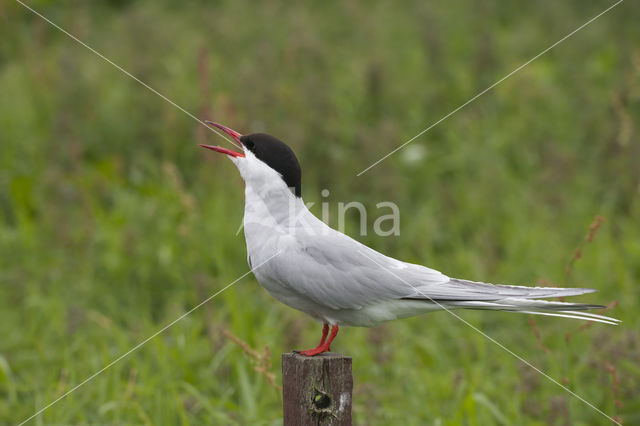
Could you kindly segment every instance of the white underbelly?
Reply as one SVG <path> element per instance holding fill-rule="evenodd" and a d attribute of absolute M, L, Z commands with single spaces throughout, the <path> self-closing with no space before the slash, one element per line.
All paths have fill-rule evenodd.
<path fill-rule="evenodd" d="M 315 319 L 324 323 L 363 327 L 374 327 L 384 322 L 421 314 L 442 309 L 438 306 L 425 301 L 403 300 L 391 300 L 378 303 L 358 309 L 334 309 L 325 305 L 319 304 L 282 284 L 277 281 L 261 275 L 259 270 L 255 270 L 254 274 L 261 285 L 274 298 L 288 306 L 305 313 Z"/>

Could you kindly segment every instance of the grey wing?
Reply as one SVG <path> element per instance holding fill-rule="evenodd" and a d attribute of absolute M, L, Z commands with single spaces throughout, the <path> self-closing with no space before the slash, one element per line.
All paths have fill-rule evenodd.
<path fill-rule="evenodd" d="M 266 265 L 271 276 L 287 286 L 291 290 L 316 302 L 334 309 L 357 309 L 386 300 L 421 297 L 416 287 L 432 287 L 446 282 L 450 279 L 439 272 L 422 266 L 405 263 L 379 253 L 341 233 L 333 232 L 327 236 L 316 236 L 282 249 L 283 253 L 276 261 Z M 393 275 L 401 276 L 401 280 Z M 405 284 L 405 280 L 413 285 Z"/>
<path fill-rule="evenodd" d="M 383 301 L 397 299 L 415 299 L 440 302 L 455 301 L 489 301 L 510 298 L 545 298 L 577 295 L 595 291 L 591 289 L 577 288 L 533 287 L 491 284 L 450 278 L 436 270 L 388 257 L 338 232 L 333 232 L 326 236 L 318 236 L 305 240 L 304 246 L 299 240 L 292 246 L 285 247 L 282 254 L 277 261 L 265 266 L 270 269 L 269 274 L 293 291 L 318 303 L 334 309 L 357 309 Z"/>

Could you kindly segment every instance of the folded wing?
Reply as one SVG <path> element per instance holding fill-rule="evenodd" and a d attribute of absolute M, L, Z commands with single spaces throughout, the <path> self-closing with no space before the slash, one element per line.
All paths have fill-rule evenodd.
<path fill-rule="evenodd" d="M 501 303 L 490 303 L 508 299 L 533 299 L 572 296 L 593 292 L 593 289 L 578 288 L 531 287 L 507 285 L 498 285 L 451 278 L 435 270 L 419 265 L 403 262 L 384 255 L 335 230 L 326 235 L 296 240 L 296 245 L 282 246 L 283 254 L 276 262 L 271 262 L 263 267 L 269 269 L 269 274 L 291 290 L 317 303 L 335 309 L 358 309 L 384 301 L 398 299 L 420 300 L 450 304 L 460 307 L 488 309 L 493 305 L 500 310 Z M 488 302 L 483 306 L 464 306 L 465 302 Z M 527 309 L 524 303 L 521 310 Z"/>

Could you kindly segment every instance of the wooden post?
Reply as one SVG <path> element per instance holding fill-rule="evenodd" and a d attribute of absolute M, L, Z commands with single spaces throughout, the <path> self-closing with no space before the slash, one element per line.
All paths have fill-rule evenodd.
<path fill-rule="evenodd" d="M 283 408 L 284 426 L 313 425 L 351 426 L 352 422 L 351 414 L 353 381 L 352 372 L 352 358 L 329 352 L 312 357 L 308 357 L 292 353 L 286 353 L 282 355 Z"/>

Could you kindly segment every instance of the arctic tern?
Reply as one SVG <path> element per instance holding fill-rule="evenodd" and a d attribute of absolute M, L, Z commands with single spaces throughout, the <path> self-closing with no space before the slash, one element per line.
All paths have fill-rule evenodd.
<path fill-rule="evenodd" d="M 259 283 L 274 297 L 288 306 L 306 313 L 323 324 L 322 337 L 317 347 L 299 353 L 310 357 L 328 351 L 340 325 L 372 327 L 384 322 L 438 310 L 467 309 L 498 310 L 574 318 L 616 325 L 617 319 L 581 311 L 601 308 L 605 306 L 544 300 L 539 299 L 580 295 L 597 290 L 584 288 L 533 287 L 491 284 L 451 278 L 436 270 L 388 257 L 331 228 L 310 212 L 301 198 L 301 169 L 295 154 L 285 143 L 270 135 L 259 133 L 243 135 L 223 125 L 206 121 L 230 136 L 242 148 L 240 152 L 217 146 L 200 145 L 226 155 L 238 169 L 245 182 L 245 206 L 243 222 L 249 265 Z"/>

